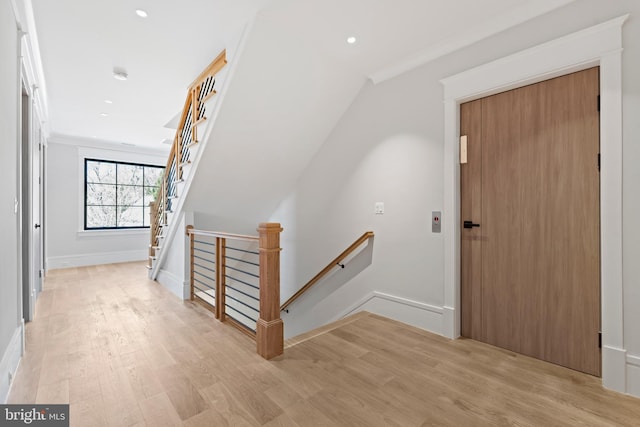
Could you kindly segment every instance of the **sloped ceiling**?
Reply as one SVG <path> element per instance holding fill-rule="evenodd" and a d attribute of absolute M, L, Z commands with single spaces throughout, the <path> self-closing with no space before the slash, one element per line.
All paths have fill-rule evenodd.
<path fill-rule="evenodd" d="M 120 0 L 98 1 L 76 0 L 17 0 L 32 9 L 39 42 L 48 96 L 48 127 L 53 133 L 130 144 L 157 149 L 169 149 L 161 141 L 173 138 L 174 130 L 164 127 L 181 109 L 189 82 L 220 52 L 238 38 L 245 24 L 259 11 L 257 28 L 261 33 L 260 48 L 248 51 L 266 61 L 246 60 L 258 67 L 247 72 L 263 74 L 267 68 L 287 69 L 294 76 L 296 69 L 307 74 L 305 78 L 280 88 L 265 86 L 251 96 L 280 96 L 289 89 L 297 91 L 296 102 L 304 104 L 314 99 L 314 121 L 322 116 L 319 122 L 299 125 L 319 132 L 305 135 L 306 143 L 326 134 L 333 123 L 324 117 L 337 118 L 357 92 L 355 88 L 369 77 L 377 82 L 393 76 L 431 59 L 567 3 L 573 0 L 173 0 Z M 129 75 L 129 81 L 121 82 L 111 78 L 114 67 L 122 67 Z M 149 16 L 143 19 L 135 15 L 136 8 L 146 10 Z M 350 46 L 344 41 L 353 34 L 358 42 Z M 319 67 L 299 62 L 303 59 L 322 63 Z M 343 90 L 313 91 L 318 87 L 339 88 Z M 251 116 L 250 122 L 263 119 Z M 267 61 L 264 52 L 271 52 Z"/>
<path fill-rule="evenodd" d="M 372 0 L 279 0 L 271 3 L 258 13 L 244 50 L 240 54 L 212 134 L 208 141 L 185 206 L 189 211 L 204 212 L 210 217 L 210 226 L 250 233 L 258 222 L 267 218 L 286 195 L 309 162 L 370 76 L 394 64 L 401 64 L 409 57 L 407 69 L 418 65 L 420 56 L 427 57 L 430 43 L 442 52 L 443 40 L 455 40 L 458 45 L 472 42 L 459 36 L 467 28 L 478 22 L 472 34 L 486 34 L 483 22 L 498 22 L 495 17 L 508 12 L 508 16 L 523 19 L 522 7 L 532 3 L 525 0 L 462 0 L 458 1 Z M 354 45 L 346 44 L 346 38 L 352 35 L 358 39 Z"/>

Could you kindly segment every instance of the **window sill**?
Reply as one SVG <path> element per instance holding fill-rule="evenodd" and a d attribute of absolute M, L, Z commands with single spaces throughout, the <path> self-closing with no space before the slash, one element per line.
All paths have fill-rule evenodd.
<path fill-rule="evenodd" d="M 144 235 L 148 236 L 150 233 L 150 229 L 146 228 L 147 229 L 120 229 L 98 230 L 81 230 L 77 231 L 77 237 L 81 238 L 92 237 L 112 237 L 135 236 L 140 236 Z"/>

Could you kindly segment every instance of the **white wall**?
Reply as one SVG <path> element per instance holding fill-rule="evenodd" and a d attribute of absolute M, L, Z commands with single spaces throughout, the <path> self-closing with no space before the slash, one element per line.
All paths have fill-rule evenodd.
<path fill-rule="evenodd" d="M 188 263 L 190 259 L 188 238 L 185 233 L 187 225 L 194 225 L 194 218 L 193 213 L 188 212 L 184 212 L 178 217 L 171 220 L 178 221 L 178 229 L 174 238 L 170 245 L 164 245 L 163 249 L 169 252 L 160 270 L 156 280 L 164 286 L 180 299 L 186 299 L 190 298 L 189 264 Z"/>
<path fill-rule="evenodd" d="M 19 266 L 18 250 L 19 232 L 14 204 L 18 197 L 18 159 L 17 154 L 19 137 L 18 130 L 19 117 L 18 110 L 18 99 L 20 88 L 18 70 L 18 35 L 15 16 L 10 2 L 0 2 L 0 66 L 0 234 L 2 241 L 0 248 L 0 402 L 4 402 L 9 389 L 8 372 L 14 372 L 20 355 L 22 338 L 20 330 L 22 316 L 18 270 Z"/>
<path fill-rule="evenodd" d="M 47 268 L 50 269 L 141 260 L 148 258 L 148 247 L 150 238 L 148 229 L 136 230 L 83 231 L 84 178 L 83 171 L 85 157 L 109 160 L 146 163 L 164 166 L 167 160 L 166 154 L 111 144 L 106 144 L 64 136 L 57 135 L 50 138 L 47 153 Z"/>
<path fill-rule="evenodd" d="M 292 305 L 290 314 L 285 315 L 285 334 L 321 324 L 357 309 L 367 309 L 441 333 L 439 315 L 443 302 L 443 243 L 441 235 L 430 233 L 431 210 L 443 210 L 443 90 L 438 81 L 443 78 L 630 12 L 631 16 L 623 30 L 623 140 L 624 158 L 623 169 L 624 346 L 628 352 L 627 391 L 640 395 L 640 262 L 640 230 L 635 225 L 635 219 L 640 217 L 640 193 L 636 190 L 640 177 L 640 144 L 640 78 L 640 3 L 633 0 L 609 2 L 582 0 L 497 35 L 389 81 L 377 85 L 367 84 L 299 178 L 296 188 L 281 204 L 270 219 L 282 223 L 285 230 L 282 237 L 282 301 L 286 299 L 364 231 L 371 229 L 376 233 L 371 265 L 360 265 L 361 271 L 347 284 L 337 286 L 335 291 L 311 304 Z M 385 215 L 374 215 L 374 204 L 377 200 L 385 202 Z"/>
<path fill-rule="evenodd" d="M 442 102 L 428 96 L 421 96 L 421 92 L 437 94 L 441 91 L 437 77 L 423 73 L 412 73 L 379 86 L 367 85 L 341 120 L 299 180 L 296 191 L 288 197 L 271 219 L 282 223 L 284 230 L 282 237 L 282 300 L 286 299 L 364 232 L 370 230 L 375 232 L 372 263 L 347 284 L 340 287 L 330 296 L 313 307 L 318 317 L 312 321 L 307 309 L 299 310 L 294 304 L 285 320 L 285 334 L 289 336 L 300 331 L 298 325 L 304 316 L 305 327 L 316 326 L 344 314 L 362 302 L 362 308 L 372 310 L 381 298 L 373 291 L 407 299 L 421 304 L 387 302 L 398 307 L 396 311 L 376 311 L 426 329 L 437 330 L 440 320 L 437 312 L 443 303 L 443 275 L 442 234 L 431 234 L 431 210 L 442 210 L 443 170 L 442 120 Z M 385 202 L 385 213 L 379 216 L 374 213 L 375 202 Z M 335 275 L 347 274 L 347 269 L 335 271 Z"/>

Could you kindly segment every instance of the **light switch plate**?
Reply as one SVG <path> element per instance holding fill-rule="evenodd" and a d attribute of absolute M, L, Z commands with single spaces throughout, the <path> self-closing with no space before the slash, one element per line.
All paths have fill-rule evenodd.
<path fill-rule="evenodd" d="M 376 202 L 375 205 L 375 211 L 374 209 L 375 214 L 381 215 L 384 214 L 384 202 Z"/>

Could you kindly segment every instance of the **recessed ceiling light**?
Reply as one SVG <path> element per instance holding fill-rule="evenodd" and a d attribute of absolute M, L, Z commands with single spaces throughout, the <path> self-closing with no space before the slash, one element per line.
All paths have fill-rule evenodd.
<path fill-rule="evenodd" d="M 103 113 L 105 112 L 101 113 L 100 112 L 100 116 L 104 117 L 108 116 L 108 113 Z"/>
<path fill-rule="evenodd" d="M 113 71 L 113 77 L 118 80 L 124 81 L 128 79 L 128 75 L 125 71 L 121 69 L 115 68 Z"/>
<path fill-rule="evenodd" d="M 103 101 L 107 104 L 111 104 L 114 103 L 110 100 L 107 99 Z"/>
<path fill-rule="evenodd" d="M 138 9 L 135 11 L 138 16 L 142 18 L 146 18 L 148 15 L 146 11 L 139 9 Z"/>
<path fill-rule="evenodd" d="M 357 39 L 356 38 L 355 36 L 349 36 L 346 41 L 347 41 L 348 44 L 355 44 Z"/>

